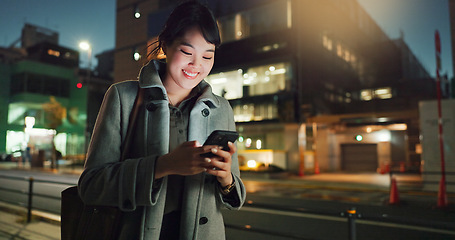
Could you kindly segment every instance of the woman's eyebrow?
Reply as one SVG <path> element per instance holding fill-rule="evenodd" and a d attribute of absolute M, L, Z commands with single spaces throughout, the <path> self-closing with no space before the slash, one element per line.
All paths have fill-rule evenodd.
<path fill-rule="evenodd" d="M 182 40 L 181 45 L 182 45 L 190 47 L 194 49 L 194 46 L 187 42 L 183 42 Z M 215 52 L 215 50 L 213 49 L 207 49 L 206 52 Z"/>

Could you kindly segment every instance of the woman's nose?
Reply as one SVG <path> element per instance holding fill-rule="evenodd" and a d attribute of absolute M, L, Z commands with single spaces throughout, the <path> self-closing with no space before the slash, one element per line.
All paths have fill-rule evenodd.
<path fill-rule="evenodd" d="M 190 62 L 189 65 L 195 66 L 199 66 L 200 65 L 200 61 L 197 57 L 193 57 Z"/>

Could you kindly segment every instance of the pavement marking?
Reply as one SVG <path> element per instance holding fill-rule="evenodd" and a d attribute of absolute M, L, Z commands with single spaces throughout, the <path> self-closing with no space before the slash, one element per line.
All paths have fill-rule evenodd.
<path fill-rule="evenodd" d="M 293 212 L 281 210 L 268 209 L 262 208 L 253 207 L 243 206 L 240 211 L 245 211 L 261 213 L 271 214 L 287 216 L 300 217 L 310 218 L 327 220 L 343 222 L 347 222 L 347 218 L 331 216 L 326 216 L 318 214 L 307 213 L 297 212 Z"/>
<path fill-rule="evenodd" d="M 361 219 L 357 219 L 356 222 L 357 224 L 361 224 L 378 226 L 382 226 L 390 228 L 398 228 L 402 229 L 415 230 L 429 232 L 444 234 L 452 235 L 455 236 L 455 231 L 440 229 L 433 228 L 420 226 L 407 225 L 398 223 L 387 223 L 375 221 Z"/>

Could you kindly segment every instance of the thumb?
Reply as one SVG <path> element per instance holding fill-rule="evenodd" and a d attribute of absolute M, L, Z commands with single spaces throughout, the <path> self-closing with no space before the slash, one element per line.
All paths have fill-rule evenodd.
<path fill-rule="evenodd" d="M 194 141 L 189 141 L 184 144 L 188 146 L 191 147 L 199 147 L 203 146 L 199 143 L 200 142 L 196 140 Z"/>

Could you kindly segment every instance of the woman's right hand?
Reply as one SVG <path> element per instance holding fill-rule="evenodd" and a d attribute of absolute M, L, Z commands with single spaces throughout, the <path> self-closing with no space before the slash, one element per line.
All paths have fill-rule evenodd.
<path fill-rule="evenodd" d="M 206 168 L 210 166 L 210 160 L 201 156 L 202 153 L 210 152 L 212 148 L 216 148 L 216 146 L 203 146 L 197 141 L 188 141 L 190 142 L 185 142 L 180 145 L 172 151 L 158 158 L 157 160 L 155 172 L 155 179 L 158 179 L 168 175 L 194 175 L 205 171 Z"/>

